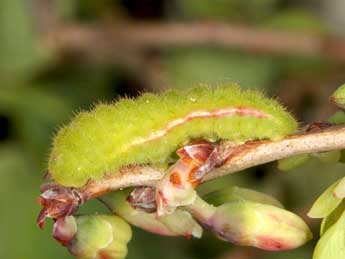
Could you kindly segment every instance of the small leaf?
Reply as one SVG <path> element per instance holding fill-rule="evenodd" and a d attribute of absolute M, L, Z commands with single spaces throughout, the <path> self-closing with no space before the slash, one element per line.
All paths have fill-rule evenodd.
<path fill-rule="evenodd" d="M 337 106 L 341 108 L 345 108 L 345 84 L 337 88 L 337 90 L 332 94 L 331 99 Z"/>
<path fill-rule="evenodd" d="M 304 164 L 311 158 L 310 154 L 300 154 L 302 155 L 297 155 L 282 159 L 278 161 L 278 169 L 280 169 L 282 171 L 288 171 L 296 168 L 299 167 Z"/>
<path fill-rule="evenodd" d="M 339 199 L 341 199 L 345 198 L 345 177 L 341 179 L 337 184 L 333 192 L 333 195 Z"/>
<path fill-rule="evenodd" d="M 343 213 L 337 223 L 330 227 L 324 234 L 318 242 L 314 251 L 313 259 L 340 259 L 345 258 L 345 213 Z"/>
<path fill-rule="evenodd" d="M 323 218 L 327 216 L 341 203 L 341 199 L 338 198 L 334 196 L 333 192 L 339 181 L 337 181 L 329 187 L 328 187 L 314 203 L 312 207 L 308 213 L 308 216 L 312 218 Z"/>
<path fill-rule="evenodd" d="M 345 202 L 343 201 L 332 213 L 323 219 L 320 228 L 320 236 L 324 235 L 325 232 L 338 221 L 340 217 L 343 213 L 345 209 Z"/>
<path fill-rule="evenodd" d="M 338 111 L 332 115 L 328 120 L 328 122 L 335 124 L 341 124 L 345 123 L 345 115 L 344 111 Z"/>

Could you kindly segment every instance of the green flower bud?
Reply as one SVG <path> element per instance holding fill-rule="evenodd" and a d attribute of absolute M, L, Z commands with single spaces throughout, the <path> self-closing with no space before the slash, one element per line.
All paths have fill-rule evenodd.
<path fill-rule="evenodd" d="M 223 189 L 212 192 L 202 197 L 204 200 L 213 205 L 217 206 L 225 203 L 237 201 L 251 201 L 263 204 L 266 204 L 274 206 L 283 208 L 283 206 L 278 200 L 271 196 L 264 193 L 249 189 L 235 186 L 224 188 Z"/>
<path fill-rule="evenodd" d="M 184 236 L 189 237 L 193 236 L 199 238 L 202 236 L 202 228 L 192 217 L 189 212 L 178 209 L 173 214 L 169 214 L 159 217 L 157 217 L 156 213 L 148 213 L 141 210 L 134 209 L 127 200 L 130 190 L 124 190 L 110 193 L 101 197 L 100 199 L 110 210 L 123 218 L 131 224 L 150 232 L 157 234 L 169 236 Z"/>
<path fill-rule="evenodd" d="M 266 250 L 286 250 L 293 249 L 302 245 L 312 238 L 312 234 L 308 227 L 300 217 L 286 210 L 269 205 L 262 204 L 249 201 L 239 201 L 227 203 L 217 207 L 210 205 L 199 198 L 189 209 L 193 216 L 214 233 L 220 239 L 231 242 L 238 245 L 251 246 Z"/>
<path fill-rule="evenodd" d="M 81 259 L 123 259 L 127 254 L 127 244 L 131 238 L 132 235 L 130 226 L 122 219 L 114 215 L 87 215 L 78 217 L 70 216 L 64 218 L 60 218 L 55 222 L 54 227 L 53 236 L 64 245 L 65 245 L 72 254 Z"/>

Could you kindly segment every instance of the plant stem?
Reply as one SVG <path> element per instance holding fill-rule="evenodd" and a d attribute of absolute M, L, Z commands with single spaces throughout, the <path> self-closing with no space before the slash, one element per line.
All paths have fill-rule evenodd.
<path fill-rule="evenodd" d="M 198 196 L 197 197 L 194 202 L 190 205 L 185 207 L 191 214 L 192 216 L 200 222 L 204 224 L 207 224 L 214 213 L 215 213 L 216 209 L 217 208 L 210 204 L 209 204 Z"/>
<path fill-rule="evenodd" d="M 236 172 L 258 165 L 270 162 L 295 155 L 306 153 L 322 152 L 327 151 L 345 149 L 345 125 L 333 126 L 324 130 L 291 136 L 281 140 L 275 141 L 255 141 L 247 142 L 234 148 L 231 143 L 223 142 L 222 149 L 224 153 L 224 157 L 228 157 L 225 163 L 221 166 L 210 172 L 203 180 L 203 182 L 232 173 Z M 127 167 L 114 174 L 111 174 L 99 181 L 91 181 L 78 191 L 82 193 L 86 200 L 103 195 L 108 192 L 123 188 L 135 186 L 154 186 L 164 175 L 164 170 L 148 166 L 134 166 Z"/>

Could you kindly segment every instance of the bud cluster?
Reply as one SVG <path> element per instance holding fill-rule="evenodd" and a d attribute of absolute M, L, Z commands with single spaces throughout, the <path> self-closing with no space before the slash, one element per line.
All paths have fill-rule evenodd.
<path fill-rule="evenodd" d="M 113 215 L 86 215 L 82 216 L 68 216 L 57 220 L 54 225 L 53 234 L 54 238 L 59 241 L 62 245 L 66 246 L 70 252 L 78 258 L 83 259 L 122 259 L 126 257 L 127 253 L 127 244 L 131 238 L 132 233 L 129 225 L 124 220 L 117 216 Z"/>
<path fill-rule="evenodd" d="M 150 232 L 157 234 L 168 236 L 178 236 L 195 237 L 200 238 L 202 235 L 202 228 L 188 212 L 180 209 L 177 209 L 174 213 L 165 215 L 158 217 L 156 213 L 148 213 L 140 209 L 133 208 L 132 204 L 127 200 L 130 190 L 124 190 L 115 192 L 102 196 L 100 199 L 110 210 L 123 218 L 131 224 Z"/>

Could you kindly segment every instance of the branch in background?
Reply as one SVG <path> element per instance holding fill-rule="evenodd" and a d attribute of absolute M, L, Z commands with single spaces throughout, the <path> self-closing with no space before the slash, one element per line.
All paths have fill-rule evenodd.
<path fill-rule="evenodd" d="M 127 24 L 115 24 L 111 26 L 89 25 L 90 26 L 74 25 L 63 26 L 47 35 L 48 46 L 61 50 L 74 50 L 80 52 L 85 52 L 92 56 L 100 56 L 108 59 L 112 59 L 120 53 L 144 50 L 167 48 L 168 47 L 177 47 L 202 46 L 213 45 L 228 48 L 236 48 L 251 52 L 259 53 L 291 55 L 316 56 L 334 59 L 339 62 L 345 62 L 345 38 L 341 38 L 300 33 L 285 32 L 280 30 L 272 30 L 218 23 L 131 23 Z"/>
<path fill-rule="evenodd" d="M 225 164 L 209 173 L 203 181 L 206 181 L 232 173 L 236 172 L 258 165 L 295 155 L 306 153 L 320 152 L 334 150 L 345 149 L 345 125 L 330 127 L 324 130 L 291 136 L 285 139 L 277 141 L 256 141 L 248 142 L 235 148 L 228 142 L 222 143 L 222 151 L 224 156 L 228 158 Z M 102 180 L 90 182 L 81 189 L 81 192 L 86 199 L 90 199 L 101 195 L 110 191 L 133 186 L 153 186 L 164 176 L 164 171 L 147 166 L 136 166 L 126 168 L 121 170 L 115 174 L 109 175 Z"/>
<path fill-rule="evenodd" d="M 56 6 L 56 2 L 52 0 L 33 0 L 31 1 L 30 1 L 32 13 L 32 15 L 37 26 L 38 30 L 38 32 L 43 34 L 44 35 L 58 27 L 59 22 L 59 17 Z"/>

